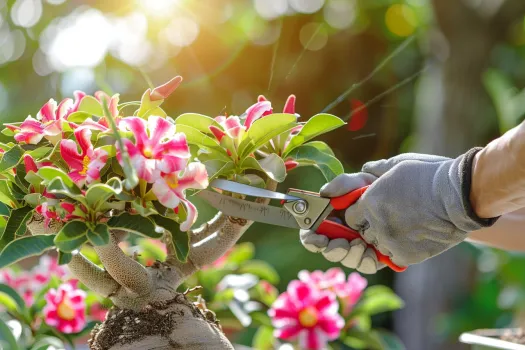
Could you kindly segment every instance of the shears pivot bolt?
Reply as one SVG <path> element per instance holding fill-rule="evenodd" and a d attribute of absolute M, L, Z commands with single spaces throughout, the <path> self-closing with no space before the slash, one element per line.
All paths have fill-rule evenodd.
<path fill-rule="evenodd" d="M 294 212 L 298 214 L 302 214 L 306 212 L 308 207 L 308 206 L 306 202 L 301 200 L 299 200 L 294 203 L 293 208 Z"/>

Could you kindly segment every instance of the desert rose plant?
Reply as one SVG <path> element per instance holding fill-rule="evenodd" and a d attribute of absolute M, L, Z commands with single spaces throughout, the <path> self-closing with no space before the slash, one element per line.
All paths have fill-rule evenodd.
<path fill-rule="evenodd" d="M 184 349 L 227 349 L 232 347 L 215 320 L 211 319 L 206 311 L 189 301 L 185 294 L 176 292 L 182 283 L 204 267 L 212 264 L 229 251 L 252 223 L 220 213 L 201 227 L 193 228 L 198 212 L 187 196 L 207 187 L 210 179 L 219 177 L 274 190 L 290 170 L 301 166 L 312 165 L 320 169 L 329 181 L 344 170 L 326 143 L 314 141 L 314 137 L 346 124 L 340 119 L 330 114 L 319 114 L 302 123 L 295 112 L 295 96 L 289 98 L 282 113 L 274 113 L 270 102 L 262 97 L 242 115 L 211 117 L 190 112 L 171 119 L 161 107 L 163 102 L 181 83 L 182 77 L 176 77 L 166 84 L 145 91 L 140 101 L 121 103 L 118 95 L 110 96 L 98 91 L 93 97 L 80 92 L 58 103 L 50 99 L 34 117 L 30 116 L 20 123 L 6 124 L 3 134 L 11 138 L 10 142 L 0 144 L 0 225 L 3 233 L 0 239 L 0 267 L 4 268 L 23 259 L 53 249 L 58 252 L 58 264 L 67 264 L 73 276 L 91 291 L 111 300 L 114 306 L 102 324 L 95 327 L 89 345 L 94 349 L 117 349 L 129 347 L 168 346 Z M 162 241 L 166 248 L 166 258 L 146 267 L 119 247 L 131 234 Z M 56 289 L 49 298 L 59 304 L 62 297 L 73 293 L 68 286 Z M 96 265 L 80 252 L 86 246 L 93 248 L 102 266 Z M 64 312 L 71 317 L 76 314 L 78 304 L 72 302 Z M 267 203 L 265 199 L 256 199 L 260 203 Z"/>

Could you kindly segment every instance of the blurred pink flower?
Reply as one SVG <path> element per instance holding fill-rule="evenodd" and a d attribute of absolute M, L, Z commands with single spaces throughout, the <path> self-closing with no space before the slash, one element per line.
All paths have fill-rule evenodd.
<path fill-rule="evenodd" d="M 298 339 L 300 348 L 303 349 L 325 349 L 328 341 L 337 339 L 344 324 L 344 320 L 338 313 L 338 305 L 335 294 L 327 290 L 320 290 L 311 284 L 305 283 L 301 281 L 293 280 L 288 286 L 287 291 L 280 295 L 274 303 L 268 313 L 272 320 L 272 323 L 275 328 L 274 335 L 281 339 L 291 341 Z"/>
<path fill-rule="evenodd" d="M 160 203 L 166 207 L 176 209 L 181 201 L 186 208 L 187 216 L 185 221 L 181 223 L 180 228 L 183 232 L 188 230 L 195 222 L 197 218 L 197 209 L 191 202 L 186 199 L 185 194 L 185 190 L 190 188 L 195 189 L 205 189 L 208 185 L 208 175 L 204 164 L 195 162 L 189 164 L 184 171 L 173 172 L 168 174 L 162 173 L 160 177 L 153 183 L 152 191 L 157 197 Z"/>
<path fill-rule="evenodd" d="M 33 277 L 34 282 L 38 283 L 42 285 L 47 283 L 53 275 L 59 277 L 57 278 L 63 279 L 67 274 L 67 267 L 59 265 L 57 259 L 52 257 L 48 255 L 43 255 L 40 259 L 38 265 L 33 268 L 31 272 Z"/>
<path fill-rule="evenodd" d="M 85 308 L 86 308 L 85 302 L 86 294 L 83 290 L 77 289 L 70 283 L 66 283 L 59 286 L 58 290 L 51 288 L 45 296 L 47 303 L 43 310 L 45 322 L 49 325 L 54 327 L 61 332 L 68 334 L 71 333 L 76 333 L 82 330 L 86 324 Z"/>
<path fill-rule="evenodd" d="M 103 322 L 105 319 L 108 312 L 109 311 L 105 308 L 104 308 L 102 304 L 98 303 L 94 303 L 90 308 L 89 313 L 90 316 L 93 320 Z"/>
<path fill-rule="evenodd" d="M 175 132 L 175 125 L 160 117 L 152 116 L 147 121 L 141 118 L 135 117 L 130 117 L 122 119 L 119 124 L 119 127 L 129 129 L 134 135 L 135 143 L 128 139 L 124 139 L 124 144 L 130 157 L 132 164 L 137 171 L 138 177 L 152 184 L 160 178 L 161 173 L 170 174 L 183 170 L 186 166 L 187 162 L 190 157 L 189 147 L 184 134 Z M 117 155 L 120 162 L 120 152 Z"/>
<path fill-rule="evenodd" d="M 108 158 L 108 153 L 101 148 L 94 149 L 91 140 L 92 131 L 88 129 L 77 129 L 74 133 L 77 142 L 69 139 L 61 141 L 60 148 L 61 155 L 68 165 L 71 171 L 69 175 L 74 182 L 80 187 L 83 187 L 86 183 L 88 184 L 100 178 L 100 172 L 106 163 Z M 79 153 L 77 143 L 80 147 L 82 153 Z"/>
<path fill-rule="evenodd" d="M 334 292 L 342 301 L 344 309 L 343 313 L 345 314 L 349 312 L 352 306 L 354 306 L 358 301 L 367 285 L 367 280 L 358 273 L 354 272 L 349 275 L 347 280 L 345 280 L 345 275 L 342 269 L 338 268 L 332 268 L 324 272 L 319 270 L 311 272 L 304 270 L 300 271 L 298 275 L 300 280 L 304 282 L 312 285 L 322 290 L 329 290 Z"/>

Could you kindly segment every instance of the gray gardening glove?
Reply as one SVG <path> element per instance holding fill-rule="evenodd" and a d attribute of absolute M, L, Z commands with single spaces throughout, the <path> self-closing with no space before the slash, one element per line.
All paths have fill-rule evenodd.
<path fill-rule="evenodd" d="M 329 197 L 340 196 L 371 183 L 369 188 L 357 202 L 346 210 L 345 215 L 346 224 L 360 233 L 364 240 L 357 239 L 349 243 L 343 239 L 330 240 L 311 231 L 302 230 L 300 235 L 302 244 L 311 252 L 321 252 L 327 260 L 340 263 L 363 273 L 374 273 L 385 265 L 378 263 L 375 252 L 365 244 L 371 243 L 382 253 L 391 257 L 392 261 L 400 267 L 418 263 L 441 253 L 467 239 L 467 233 L 494 224 L 497 219 L 480 219 L 474 212 L 469 200 L 473 158 L 479 149 L 474 149 L 455 159 L 423 154 L 403 154 L 390 159 L 366 163 L 363 167 L 361 173 L 340 175 L 321 189 L 321 195 Z"/>

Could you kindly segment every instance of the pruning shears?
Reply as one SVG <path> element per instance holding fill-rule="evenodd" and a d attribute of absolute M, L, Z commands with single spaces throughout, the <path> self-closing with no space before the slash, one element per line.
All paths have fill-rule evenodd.
<path fill-rule="evenodd" d="M 362 238 L 359 232 L 330 219 L 344 217 L 344 211 L 358 200 L 368 187 L 366 186 L 339 197 L 331 198 L 321 197 L 318 193 L 289 188 L 285 194 L 222 179 L 214 179 L 208 187 L 228 192 L 240 194 L 251 197 L 259 197 L 280 200 L 282 207 L 267 205 L 243 199 L 231 197 L 209 189 L 202 190 L 197 195 L 205 200 L 218 210 L 229 216 L 279 226 L 300 229 L 311 230 L 330 239 L 342 238 L 351 241 L 358 238 Z M 367 245 L 375 251 L 378 261 L 388 266 L 396 272 L 401 272 L 407 269 L 393 263 L 389 256 L 382 254 L 372 244 Z"/>

